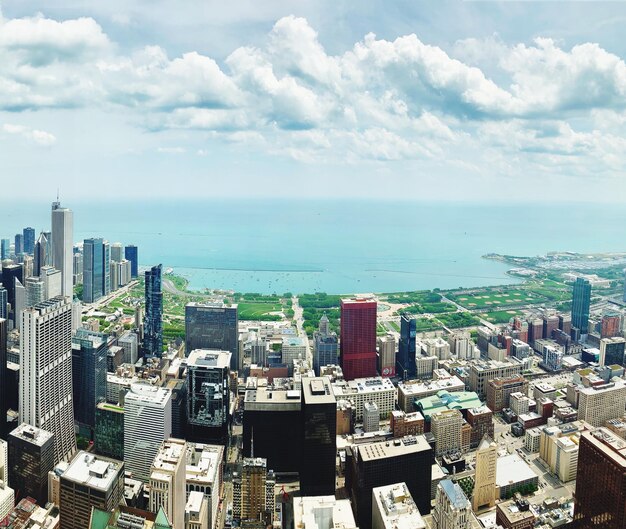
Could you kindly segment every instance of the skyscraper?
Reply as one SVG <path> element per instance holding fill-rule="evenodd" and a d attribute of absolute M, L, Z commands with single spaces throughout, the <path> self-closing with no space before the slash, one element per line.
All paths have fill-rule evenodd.
<path fill-rule="evenodd" d="M 175 528 L 184 527 L 186 497 L 186 475 L 187 445 L 185 440 L 171 438 L 162 443 L 151 466 L 149 485 L 150 494 L 149 499 L 149 510 L 156 513 L 161 507 Z"/>
<path fill-rule="evenodd" d="M 497 444 L 490 439 L 484 436 L 478 447 L 476 454 L 476 462 L 475 483 L 473 491 L 472 506 L 474 511 L 478 512 L 479 508 L 483 506 L 494 507 L 496 496 Z"/>
<path fill-rule="evenodd" d="M 30 227 L 23 228 L 23 243 L 24 247 L 23 249 L 24 253 L 32 255 L 34 252 L 35 236 L 35 232 L 34 228 Z"/>
<path fill-rule="evenodd" d="M 117 262 L 121 262 L 124 257 L 124 249 L 122 244 L 118 242 L 110 244 L 110 250 L 111 252 L 110 257 L 111 261 Z"/>
<path fill-rule="evenodd" d="M 363 378 L 376 376 L 376 346 L 377 304 L 374 300 L 366 298 L 341 299 L 340 347 L 341 365 L 346 380 L 351 380 L 355 378 Z"/>
<path fill-rule="evenodd" d="M 435 529 L 470 529 L 472 526 L 471 505 L 460 486 L 456 483 L 449 479 L 440 481 L 437 487 L 435 505 L 432 518 L 433 518 Z"/>
<path fill-rule="evenodd" d="M 108 241 L 103 241 L 103 258 L 102 262 L 103 278 L 103 295 L 106 296 L 110 293 L 112 289 L 110 268 L 110 245 Z"/>
<path fill-rule="evenodd" d="M 133 245 L 127 245 L 125 248 L 125 258 L 131 262 L 131 275 L 133 279 L 138 278 L 138 251 L 137 246 Z"/>
<path fill-rule="evenodd" d="M 200 349 L 196 349 L 190 353 L 188 358 L 187 379 L 187 408 L 188 436 L 189 440 L 197 442 L 204 442 L 208 440 L 223 441 L 227 440 L 230 403 L 229 372 L 231 352 Z"/>
<path fill-rule="evenodd" d="M 13 264 L 11 265 L 3 266 L 2 271 L 2 283 L 7 292 L 7 302 L 10 304 L 11 308 L 9 316 L 15 326 L 19 325 L 19 321 L 16 316 L 15 307 L 16 297 L 15 299 L 16 290 L 15 285 L 17 279 L 20 283 L 23 279 L 23 267 L 19 264 Z"/>
<path fill-rule="evenodd" d="M 0 317 L 0 439 L 6 440 L 7 431 L 6 414 L 8 408 L 7 403 L 7 349 L 8 327 L 8 320 Z"/>
<path fill-rule="evenodd" d="M 104 252 L 104 241 L 100 238 L 93 238 L 89 239 L 85 239 L 83 245 L 83 301 L 87 303 L 92 303 L 97 301 L 105 295 L 104 286 L 104 261 L 105 257 Z"/>
<path fill-rule="evenodd" d="M 603 427 L 593 431 L 586 431 L 582 433 L 579 444 L 579 448 L 574 511 L 574 529 L 614 529 L 626 527 L 626 442 L 608 429 Z"/>
<path fill-rule="evenodd" d="M 258 458 L 243 458 L 241 475 L 236 475 L 233 480 L 233 516 L 239 520 L 253 522 L 262 520 L 263 526 L 271 526 L 274 513 L 274 492 L 275 478 L 273 473 L 268 472 L 266 459 Z"/>
<path fill-rule="evenodd" d="M 127 471 L 131 472 L 135 478 L 144 481 L 148 481 L 152 463 L 162 442 L 170 437 L 172 432 L 172 419 L 171 390 L 145 384 L 133 384 L 125 397 L 124 406 L 124 459 Z"/>
<path fill-rule="evenodd" d="M 572 326 L 578 329 L 581 334 L 588 334 L 588 325 L 590 305 L 591 290 L 591 286 L 588 280 L 578 277 L 574 283 L 573 292 L 572 315 Z"/>
<path fill-rule="evenodd" d="M 163 347 L 162 324 L 163 304 L 162 281 L 162 264 L 153 267 L 145 272 L 145 306 L 144 329 L 144 339 L 143 344 L 144 354 L 151 355 L 161 356 Z"/>
<path fill-rule="evenodd" d="M 62 529 L 84 529 L 89 527 L 92 510 L 94 508 L 110 511 L 118 507 L 124 496 L 124 463 L 116 460 L 90 454 L 84 451 L 80 451 L 60 477 L 60 500 L 59 504 L 61 524 Z"/>
<path fill-rule="evenodd" d="M 408 314 L 403 313 L 401 316 L 401 324 L 397 364 L 397 369 L 398 375 L 404 379 L 416 377 L 416 320 Z"/>
<path fill-rule="evenodd" d="M 336 413 L 337 405 L 329 377 L 302 378 L 301 398 L 302 404 L 302 452 L 300 474 L 300 487 L 302 495 L 306 496 L 327 495 L 334 494 L 335 490 L 336 432 Z"/>
<path fill-rule="evenodd" d="M 0 318 L 7 319 L 9 315 L 8 310 L 8 293 L 6 288 L 0 282 Z"/>
<path fill-rule="evenodd" d="M 23 234 L 16 234 L 14 238 L 14 253 L 17 257 L 18 256 L 24 253 L 24 238 Z"/>
<path fill-rule="evenodd" d="M 50 244 L 44 232 L 41 232 L 37 240 L 34 245 L 33 255 L 34 259 L 33 273 L 36 277 L 40 275 L 40 271 L 43 266 L 51 266 L 52 262 L 52 258 L 50 250 Z"/>
<path fill-rule="evenodd" d="M 62 208 L 58 201 L 53 203 L 51 216 L 53 259 L 53 266 L 62 272 L 62 295 L 73 299 L 73 211 L 67 208 Z"/>
<path fill-rule="evenodd" d="M 327 365 L 338 365 L 339 361 L 339 352 L 338 341 L 336 333 L 330 331 L 329 318 L 323 313 L 319 323 L 318 331 L 314 333 L 314 345 L 313 365 L 315 373 L 318 375 L 320 374 L 320 368 Z"/>
<path fill-rule="evenodd" d="M 48 473 L 53 470 L 55 462 L 54 435 L 50 432 L 23 423 L 8 434 L 9 462 L 9 481 L 18 494 L 17 499 L 24 497 L 33 497 L 39 504 L 44 505 L 48 500 Z"/>
<path fill-rule="evenodd" d="M 10 240 L 8 239 L 1 239 L 0 242 L 0 259 L 4 260 L 9 258 L 10 252 Z"/>
<path fill-rule="evenodd" d="M 20 417 L 23 422 L 52 432 L 55 439 L 55 462 L 69 460 L 76 449 L 73 408 L 72 387 L 72 304 L 67 298 L 57 297 L 24 310 L 21 325 L 20 357 L 21 365 L 19 396 L 19 407 Z"/>
<path fill-rule="evenodd" d="M 107 345 L 107 335 L 83 329 L 78 329 L 72 340 L 72 377 L 73 385 L 74 417 L 79 426 L 79 432 L 86 438 L 93 439 L 96 422 L 96 405 L 106 400 Z"/>
<path fill-rule="evenodd" d="M 214 303 L 192 302 L 185 306 L 185 341 L 187 354 L 196 349 L 213 349 L 231 352 L 231 359 L 230 370 L 239 370 L 239 342 L 238 319 L 238 306 L 234 304 L 229 306 L 223 303 Z"/>

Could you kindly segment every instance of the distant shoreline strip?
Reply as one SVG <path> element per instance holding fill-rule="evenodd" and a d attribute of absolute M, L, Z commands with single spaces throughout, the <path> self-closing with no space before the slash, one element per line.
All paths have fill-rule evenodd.
<path fill-rule="evenodd" d="M 174 269 L 174 272 L 187 269 L 188 270 L 203 270 L 243 272 L 260 272 L 283 273 L 321 273 L 325 271 L 322 269 L 258 269 L 236 268 L 208 267 L 199 267 L 170 265 L 170 267 Z"/>

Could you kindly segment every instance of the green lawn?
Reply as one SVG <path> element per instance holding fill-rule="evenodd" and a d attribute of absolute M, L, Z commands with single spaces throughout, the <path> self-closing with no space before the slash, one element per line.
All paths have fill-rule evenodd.
<path fill-rule="evenodd" d="M 502 323 L 506 323 L 512 318 L 521 314 L 521 311 L 510 310 L 512 311 L 498 311 L 488 312 L 480 315 L 481 317 L 493 323 L 499 324 Z"/>
<path fill-rule="evenodd" d="M 263 302 L 241 302 L 238 306 L 240 320 L 254 320 L 277 321 L 281 319 L 280 316 L 269 314 L 272 312 L 278 312 L 282 310 L 282 305 L 278 302 L 265 303 Z"/>
<path fill-rule="evenodd" d="M 473 294 L 450 294 L 449 297 L 459 304 L 468 309 L 477 309 L 493 307 L 503 307 L 509 305 L 513 306 L 523 304 L 535 304 L 545 302 L 548 298 L 538 291 L 521 288 L 502 288 L 494 291 L 489 290 L 479 291 Z"/>

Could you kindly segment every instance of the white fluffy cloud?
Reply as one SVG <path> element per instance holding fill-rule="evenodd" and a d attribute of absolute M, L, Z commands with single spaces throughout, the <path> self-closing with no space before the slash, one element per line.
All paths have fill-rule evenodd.
<path fill-rule="evenodd" d="M 7 123 L 3 125 L 2 129 L 5 133 L 18 136 L 42 146 L 52 146 L 56 141 L 56 137 L 52 134 L 46 131 L 34 129 L 32 129 L 26 126 Z"/>
<path fill-rule="evenodd" d="M 465 39 L 448 51 L 423 42 L 415 33 L 388 40 L 369 34 L 342 53 L 333 56 L 326 51 L 317 33 L 304 18 L 289 16 L 277 21 L 262 45 L 237 47 L 222 62 L 193 50 L 172 58 L 161 46 L 147 46 L 124 55 L 92 17 L 58 21 L 39 15 L 26 18 L 0 20 L 0 110 L 11 112 L 49 108 L 93 107 L 119 113 L 141 129 L 201 132 L 207 137 L 305 161 L 349 161 L 446 160 L 458 167 L 476 167 L 481 161 L 498 159 L 510 166 L 515 156 L 525 156 L 535 164 L 575 157 L 597 160 L 608 170 L 623 170 L 621 133 L 625 125 L 626 66 L 621 58 L 594 44 L 584 43 L 567 50 L 548 38 L 538 38 L 530 44 L 506 45 L 495 36 L 487 40 Z M 55 136 L 42 131 L 5 124 L 4 133 L 20 135 L 42 145 L 54 144 Z M 203 149 L 185 149 L 185 153 L 207 152 Z"/>

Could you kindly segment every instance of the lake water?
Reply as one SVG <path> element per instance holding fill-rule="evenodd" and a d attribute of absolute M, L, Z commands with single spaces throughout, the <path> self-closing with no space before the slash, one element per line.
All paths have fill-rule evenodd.
<path fill-rule="evenodd" d="M 219 288 L 268 293 L 324 291 L 330 293 L 383 292 L 490 285 L 515 282 L 504 273 L 509 266 L 480 258 L 490 252 L 522 255 L 535 255 L 554 250 L 567 250 L 583 252 L 623 251 L 626 211 L 622 206 L 570 204 L 508 205 L 504 196 L 502 204 L 477 204 L 317 200 L 214 200 L 179 202 L 139 202 L 63 203 L 75 212 L 75 240 L 98 235 L 111 241 L 138 245 L 140 265 L 162 264 L 189 279 L 192 288 Z M 0 237 L 11 237 L 25 226 L 33 226 L 37 232 L 50 225 L 50 204 L 42 202 L 14 205 L 0 197 Z"/>

